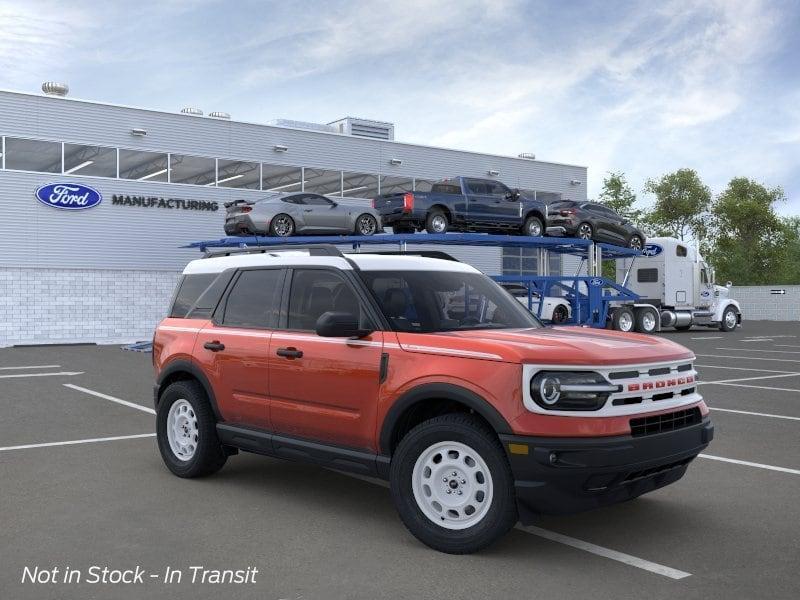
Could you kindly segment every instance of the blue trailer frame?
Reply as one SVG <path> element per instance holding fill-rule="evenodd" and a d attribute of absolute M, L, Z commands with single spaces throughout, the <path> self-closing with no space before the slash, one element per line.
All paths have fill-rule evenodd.
<path fill-rule="evenodd" d="M 211 249 L 224 248 L 243 248 L 281 246 L 305 246 L 317 244 L 349 245 L 358 252 L 362 246 L 395 245 L 405 252 L 408 245 L 437 245 L 502 247 L 543 249 L 549 252 L 578 256 L 591 262 L 594 255 L 604 259 L 629 258 L 641 255 L 640 251 L 608 244 L 579 239 L 554 237 L 535 237 L 503 235 L 447 233 L 443 234 L 381 234 L 367 237 L 361 236 L 300 236 L 284 238 L 259 236 L 233 237 L 194 242 L 184 247 L 199 249 L 204 252 Z M 585 275 L 535 276 L 515 275 L 493 276 L 494 280 L 500 283 L 517 283 L 526 287 L 528 294 L 528 308 L 541 318 L 545 297 L 553 295 L 554 291 L 570 303 L 571 313 L 567 324 L 585 325 L 601 329 L 606 326 L 612 302 L 636 302 L 640 296 L 619 284 L 598 274 Z"/>

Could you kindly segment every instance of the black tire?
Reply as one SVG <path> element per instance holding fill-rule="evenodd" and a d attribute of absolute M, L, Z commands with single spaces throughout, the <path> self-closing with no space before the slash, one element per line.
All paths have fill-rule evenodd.
<path fill-rule="evenodd" d="M 719 326 L 719 329 L 724 332 L 728 332 L 733 331 L 736 327 L 738 319 L 737 317 L 738 313 L 732 306 L 728 306 L 723 312 L 722 319 Z M 729 324 L 728 319 L 731 312 L 733 315 L 732 321 L 733 325 Z"/>
<path fill-rule="evenodd" d="M 270 235 L 278 237 L 289 237 L 293 235 L 295 231 L 295 224 L 293 220 L 288 214 L 280 213 L 271 219 L 269 230 Z M 283 223 L 285 223 L 288 229 L 283 229 Z"/>
<path fill-rule="evenodd" d="M 449 227 L 449 220 L 445 212 L 440 209 L 433 209 L 427 215 L 425 228 L 428 233 L 433 234 L 441 234 L 446 233 Z"/>
<path fill-rule="evenodd" d="M 401 519 L 410 532 L 418 539 L 433 549 L 450 554 L 464 554 L 476 552 L 489 545 L 509 531 L 517 521 L 517 511 L 513 476 L 503 449 L 495 433 L 476 417 L 466 414 L 448 414 L 425 421 L 410 431 L 401 441 L 392 458 L 390 474 L 390 486 L 393 501 Z M 492 484 L 492 498 L 488 510 L 477 523 L 464 529 L 451 529 L 441 526 L 425 515 L 414 496 L 412 480 L 415 465 L 420 456 L 433 445 L 440 442 L 455 442 L 468 446 L 481 458 L 488 468 Z"/>
<path fill-rule="evenodd" d="M 635 320 L 633 311 L 628 307 L 623 306 L 614 310 L 612 318 L 612 329 L 625 332 L 633 332 Z"/>
<path fill-rule="evenodd" d="M 529 216 L 525 221 L 522 231 L 523 235 L 534 237 L 540 237 L 545 235 L 545 231 L 543 223 L 539 217 L 533 216 Z"/>
<path fill-rule="evenodd" d="M 197 381 L 179 381 L 169 385 L 161 396 L 156 417 L 158 447 L 165 464 L 172 473 L 183 478 L 194 478 L 209 475 L 219 470 L 226 463 L 227 455 L 219 441 L 216 430 L 216 420 L 203 388 Z M 167 431 L 168 426 L 167 421 L 171 407 L 180 400 L 185 400 L 191 405 L 198 432 L 194 454 L 189 460 L 183 460 L 177 456 L 170 446 Z"/>
<path fill-rule="evenodd" d="M 594 230 L 591 224 L 587 222 L 580 223 L 576 229 L 575 237 L 582 239 L 593 239 L 594 235 Z"/>
<path fill-rule="evenodd" d="M 642 250 L 644 245 L 642 238 L 638 235 L 634 234 L 629 238 L 628 243 L 628 247 L 634 249 L 638 250 Z"/>
<path fill-rule="evenodd" d="M 658 328 L 658 314 L 653 310 L 645 308 L 635 310 L 635 319 L 634 328 L 636 332 L 647 334 L 651 334 L 656 332 Z M 652 318 L 652 323 L 647 319 L 648 315 Z"/>
<path fill-rule="evenodd" d="M 551 323 L 558 324 L 566 322 L 569 318 L 569 311 L 565 305 L 559 304 L 554 308 Z"/>
<path fill-rule="evenodd" d="M 363 236 L 371 236 L 377 233 L 378 227 L 377 219 L 373 215 L 366 213 L 359 215 L 355 222 L 355 234 Z"/>

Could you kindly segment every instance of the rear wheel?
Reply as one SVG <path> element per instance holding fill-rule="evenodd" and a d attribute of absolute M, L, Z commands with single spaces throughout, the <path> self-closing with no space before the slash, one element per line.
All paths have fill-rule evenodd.
<path fill-rule="evenodd" d="M 584 222 L 579 225 L 576 231 L 576 236 L 580 239 L 585 239 L 589 240 L 593 238 L 594 231 L 590 223 Z"/>
<path fill-rule="evenodd" d="M 445 213 L 439 209 L 433 209 L 428 215 L 426 221 L 426 232 L 433 234 L 442 234 L 447 232 L 449 225 L 448 219 Z"/>
<path fill-rule="evenodd" d="M 657 319 L 656 314 L 653 310 L 645 308 L 637 309 L 635 313 L 635 331 L 642 333 L 649 334 L 654 333 L 657 328 Z"/>
<path fill-rule="evenodd" d="M 541 219 L 535 216 L 532 216 L 527 218 L 523 227 L 523 234 L 527 236 L 531 236 L 536 237 L 542 236 L 544 232 L 543 224 Z"/>
<path fill-rule="evenodd" d="M 628 247 L 632 249 L 641 250 L 643 246 L 643 241 L 641 237 L 637 235 L 630 236 L 628 243 Z"/>
<path fill-rule="evenodd" d="M 558 305 L 554 308 L 551 321 L 554 323 L 558 324 L 568 321 L 569 315 L 567 307 L 563 305 Z"/>
<path fill-rule="evenodd" d="M 270 234 L 279 237 L 288 237 L 294 234 L 295 228 L 294 220 L 288 215 L 284 214 L 278 214 L 271 220 L 270 227 Z"/>
<path fill-rule="evenodd" d="M 428 546 L 445 553 L 462 554 L 475 552 L 489 545 L 507 532 L 518 519 L 512 474 L 502 447 L 494 432 L 478 419 L 467 414 L 448 414 L 428 420 L 417 426 L 402 439 L 392 459 L 390 481 L 393 501 L 403 522 L 412 534 Z"/>
<path fill-rule="evenodd" d="M 219 441 L 216 430 L 216 421 L 204 391 L 200 384 L 194 381 L 179 381 L 169 385 L 162 394 L 158 407 L 156 419 L 158 447 L 167 468 L 175 475 L 185 478 L 201 477 L 218 471 L 226 462 L 227 455 Z"/>
<path fill-rule="evenodd" d="M 612 317 L 612 328 L 619 331 L 626 332 L 631 332 L 634 327 L 634 313 L 629 307 L 620 307 L 615 310 Z"/>
<path fill-rule="evenodd" d="M 359 216 L 356 221 L 355 231 L 357 235 L 368 236 L 374 235 L 377 231 L 378 227 L 377 220 L 371 215 L 366 213 Z"/>

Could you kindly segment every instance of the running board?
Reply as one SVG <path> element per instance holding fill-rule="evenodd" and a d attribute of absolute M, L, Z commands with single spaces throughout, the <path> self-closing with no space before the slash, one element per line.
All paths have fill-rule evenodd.
<path fill-rule="evenodd" d="M 216 427 L 221 444 L 241 450 L 283 459 L 315 464 L 333 469 L 382 478 L 388 478 L 389 457 L 357 449 L 325 444 L 304 439 L 289 437 L 262 430 L 242 427 L 219 422 Z"/>

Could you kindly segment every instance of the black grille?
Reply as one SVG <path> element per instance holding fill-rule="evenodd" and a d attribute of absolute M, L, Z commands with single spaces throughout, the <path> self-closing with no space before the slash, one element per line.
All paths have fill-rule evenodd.
<path fill-rule="evenodd" d="M 690 409 L 650 416 L 632 419 L 630 421 L 631 433 L 633 437 L 636 437 L 655 434 L 677 430 L 694 425 L 701 422 L 701 414 L 699 408 L 695 407 Z"/>

